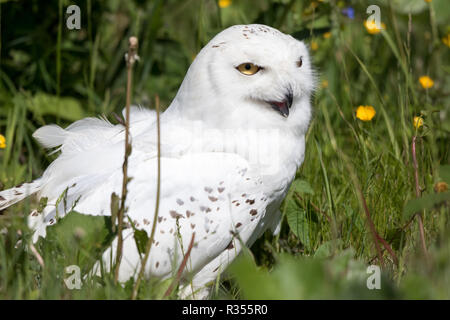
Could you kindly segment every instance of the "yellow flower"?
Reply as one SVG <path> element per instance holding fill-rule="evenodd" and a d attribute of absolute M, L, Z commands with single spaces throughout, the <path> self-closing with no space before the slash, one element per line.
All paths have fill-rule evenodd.
<path fill-rule="evenodd" d="M 329 84 L 327 80 L 323 80 L 321 84 L 322 88 L 328 88 L 328 86 Z"/>
<path fill-rule="evenodd" d="M 323 34 L 323 36 L 326 40 L 327 39 L 331 37 L 331 32 L 327 32 Z"/>
<path fill-rule="evenodd" d="M 219 0 L 219 2 L 218 3 L 220 8 L 225 8 L 229 6 L 230 6 L 232 1 L 230 0 Z"/>
<path fill-rule="evenodd" d="M 423 118 L 418 116 L 415 116 L 413 119 L 413 124 L 416 129 L 419 129 L 422 125 L 423 127 Z"/>
<path fill-rule="evenodd" d="M 420 84 L 421 84 L 424 89 L 428 89 L 432 87 L 434 84 L 434 82 L 430 77 L 426 76 L 421 76 L 419 79 Z"/>
<path fill-rule="evenodd" d="M 447 46 L 450 47 L 450 33 L 448 34 L 442 38 L 442 42 Z"/>
<path fill-rule="evenodd" d="M 386 25 L 383 23 L 381 23 L 381 28 L 378 28 L 374 20 L 366 21 L 368 20 L 364 21 L 364 25 L 367 31 L 371 34 L 377 34 L 381 32 L 381 30 L 382 30 L 386 28 Z"/>
<path fill-rule="evenodd" d="M 448 184 L 445 182 L 437 182 L 434 187 L 435 192 L 438 193 L 444 192 L 448 190 Z"/>
<path fill-rule="evenodd" d="M 425 2 L 429 3 L 433 0 L 424 0 Z"/>
<path fill-rule="evenodd" d="M 318 49 L 318 45 L 316 41 L 311 41 L 311 48 L 314 52 L 315 51 Z"/>
<path fill-rule="evenodd" d="M 0 149 L 2 149 L 6 148 L 6 140 L 4 136 L 0 134 Z"/>
<path fill-rule="evenodd" d="M 367 105 L 367 106 L 360 105 L 357 109 L 356 113 L 356 117 L 361 120 L 364 121 L 370 121 L 374 117 L 376 113 L 375 109 L 371 106 Z"/>

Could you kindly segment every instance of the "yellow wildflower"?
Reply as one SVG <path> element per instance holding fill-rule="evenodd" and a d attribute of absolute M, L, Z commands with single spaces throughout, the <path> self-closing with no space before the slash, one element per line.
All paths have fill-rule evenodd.
<path fill-rule="evenodd" d="M 421 76 L 419 79 L 420 84 L 421 84 L 424 89 L 428 89 L 432 87 L 434 84 L 434 82 L 430 77 L 426 76 Z"/>
<path fill-rule="evenodd" d="M 314 52 L 315 51 L 318 49 L 318 45 L 316 41 L 311 41 L 311 48 Z"/>
<path fill-rule="evenodd" d="M 364 121 L 370 121 L 374 117 L 376 113 L 375 109 L 371 106 L 367 105 L 367 106 L 360 105 L 357 109 L 356 113 L 356 117 L 361 120 Z"/>
<path fill-rule="evenodd" d="M 442 42 L 447 46 L 450 47 L 450 33 L 448 34 L 442 38 Z"/>
<path fill-rule="evenodd" d="M 371 34 L 377 34 L 381 32 L 381 30 L 382 30 L 386 28 L 386 25 L 383 23 L 381 23 L 381 28 L 378 28 L 374 20 L 366 21 L 368 20 L 364 21 L 364 25 L 367 31 Z"/>
<path fill-rule="evenodd" d="M 419 116 L 415 116 L 413 119 L 413 124 L 416 129 L 419 129 L 422 125 L 423 127 L 423 118 Z"/>
<path fill-rule="evenodd" d="M 329 84 L 327 80 L 323 80 L 321 84 L 322 88 L 328 88 L 328 86 Z"/>
<path fill-rule="evenodd" d="M 327 32 L 323 34 L 323 36 L 326 40 L 327 39 L 331 37 L 331 32 Z"/>
<path fill-rule="evenodd" d="M 230 0 L 219 0 L 218 3 L 219 7 L 221 8 L 225 8 L 229 6 L 230 6 L 232 1 Z"/>
<path fill-rule="evenodd" d="M 437 182 L 434 187 L 435 192 L 438 193 L 444 192 L 448 190 L 448 184 L 445 182 Z"/>
<path fill-rule="evenodd" d="M 425 2 L 429 3 L 433 0 L 424 0 Z"/>
<path fill-rule="evenodd" d="M 6 148 L 6 140 L 4 136 L 0 134 L 0 149 L 2 149 Z"/>

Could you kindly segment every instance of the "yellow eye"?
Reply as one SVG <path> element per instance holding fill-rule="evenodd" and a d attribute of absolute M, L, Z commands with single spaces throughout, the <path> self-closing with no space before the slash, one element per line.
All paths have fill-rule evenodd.
<path fill-rule="evenodd" d="M 243 63 L 236 67 L 236 69 L 240 71 L 242 74 L 249 75 L 253 75 L 257 73 L 261 68 L 261 67 L 249 62 L 245 63 Z"/>

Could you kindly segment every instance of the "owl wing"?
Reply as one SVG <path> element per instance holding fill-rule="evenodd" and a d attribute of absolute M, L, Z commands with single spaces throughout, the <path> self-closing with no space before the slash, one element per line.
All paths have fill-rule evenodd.
<path fill-rule="evenodd" d="M 265 213 L 267 197 L 262 187 L 262 182 L 257 173 L 250 168 L 247 160 L 235 154 L 210 152 L 188 154 L 178 157 L 161 157 L 160 201 L 156 223 L 156 231 L 146 271 L 149 276 L 168 277 L 180 265 L 194 233 L 194 243 L 185 272 L 195 273 L 226 250 L 240 250 L 240 245 L 248 240 Z M 149 157 L 148 153 L 136 151 L 129 163 L 129 181 L 126 205 L 130 223 L 136 228 L 151 234 L 157 194 L 157 158 Z M 84 214 L 97 215 L 110 215 L 111 193 L 121 194 L 122 168 L 106 172 L 79 177 L 74 181 L 69 182 L 65 203 L 75 204 L 71 209 Z M 139 270 L 141 259 L 133 235 L 133 228 L 128 228 L 123 232 L 124 240 L 123 260 L 119 274 L 120 281 L 125 281 Z M 33 217 L 38 223 L 35 227 L 37 235 L 45 235 L 45 228 L 49 225 L 55 224 L 57 220 L 55 207 Z M 106 264 L 114 259 L 117 240 L 114 240 L 111 247 L 104 253 L 104 260 Z M 59 214 L 63 213 L 65 208 L 60 207 Z"/>

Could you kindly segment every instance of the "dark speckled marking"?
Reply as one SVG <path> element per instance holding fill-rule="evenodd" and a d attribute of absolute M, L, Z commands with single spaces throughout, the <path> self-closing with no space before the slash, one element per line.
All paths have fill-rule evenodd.
<path fill-rule="evenodd" d="M 178 213 L 177 211 L 173 210 L 172 210 L 168 213 L 170 213 L 171 217 L 175 219 L 180 218 L 184 218 L 184 216 L 183 215 Z"/>
<path fill-rule="evenodd" d="M 208 193 L 210 193 L 214 190 L 213 189 L 209 187 L 205 187 L 204 190 Z"/>
<path fill-rule="evenodd" d="M 255 216 L 257 214 L 257 210 L 255 209 L 251 209 L 249 213 L 251 214 L 249 215 Z"/>

